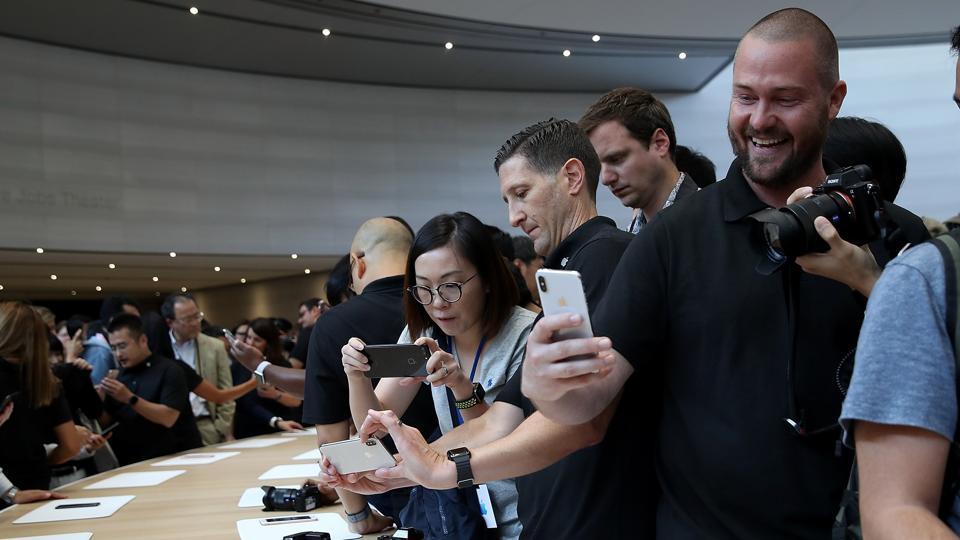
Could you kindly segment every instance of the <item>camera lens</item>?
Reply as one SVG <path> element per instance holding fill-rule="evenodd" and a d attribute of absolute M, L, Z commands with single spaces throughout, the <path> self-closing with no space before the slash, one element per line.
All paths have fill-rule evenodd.
<path fill-rule="evenodd" d="M 375 446 L 376 444 L 376 442 L 372 440 L 367 440 L 365 443 L 366 446 Z"/>
<path fill-rule="evenodd" d="M 545 279 L 541 276 L 537 276 L 539 287 L 542 293 L 543 292 L 547 292 L 547 288 Z"/>

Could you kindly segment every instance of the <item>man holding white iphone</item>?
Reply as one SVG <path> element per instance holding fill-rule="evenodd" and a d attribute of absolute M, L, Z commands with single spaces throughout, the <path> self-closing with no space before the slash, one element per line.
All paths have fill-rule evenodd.
<path fill-rule="evenodd" d="M 362 438 L 381 430 L 390 432 L 403 460 L 398 466 L 379 470 L 374 474 L 342 476 L 326 461 L 324 481 L 360 492 L 375 493 L 394 486 L 418 484 L 441 489 L 516 477 L 519 497 L 518 512 L 523 527 L 521 539 L 592 537 L 627 538 L 651 538 L 657 491 L 649 449 L 632 447 L 625 439 L 628 429 L 611 430 L 621 435 L 603 438 L 608 423 L 629 422 L 635 429 L 651 414 L 640 406 L 651 393 L 639 391 L 632 393 L 630 406 L 621 407 L 619 413 L 614 403 L 605 413 L 579 426 L 563 426 L 544 417 L 520 392 L 520 371 L 509 380 L 489 411 L 446 434 L 430 446 L 416 430 L 401 424 L 392 411 L 372 411 L 359 431 Z M 606 290 L 610 273 L 634 236 L 618 229 L 612 220 L 597 215 L 595 200 L 601 164 L 587 136 L 574 122 L 552 119 L 529 126 L 512 137 L 499 151 L 495 163 L 511 223 L 532 237 L 537 254 L 546 256 L 545 268 L 579 271 L 589 307 L 595 306 Z M 631 475 L 624 475 L 620 467 L 627 462 L 635 464 Z"/>

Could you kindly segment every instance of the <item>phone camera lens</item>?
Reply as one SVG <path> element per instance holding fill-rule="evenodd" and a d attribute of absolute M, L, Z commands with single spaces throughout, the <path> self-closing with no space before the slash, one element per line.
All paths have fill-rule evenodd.
<path fill-rule="evenodd" d="M 372 440 L 367 440 L 365 443 L 366 446 L 374 446 L 377 444 Z"/>
<path fill-rule="evenodd" d="M 544 278 L 542 276 L 538 276 L 538 281 L 541 292 L 546 292 L 547 290 L 546 282 Z"/>

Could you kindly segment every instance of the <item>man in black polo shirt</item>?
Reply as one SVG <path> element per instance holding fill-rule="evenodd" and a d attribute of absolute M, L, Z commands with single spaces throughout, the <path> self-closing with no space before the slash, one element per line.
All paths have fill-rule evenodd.
<path fill-rule="evenodd" d="M 128 314 L 120 314 L 113 318 L 108 327 L 110 342 L 122 370 L 116 378 L 105 377 L 100 385 L 106 394 L 101 422 L 105 427 L 117 421 L 119 425 L 113 432 L 111 444 L 121 465 L 125 465 L 202 445 L 188 398 L 188 391 L 183 373 L 173 361 L 151 353 L 139 316 Z"/>
<path fill-rule="evenodd" d="M 767 255 L 751 243 L 755 229 L 747 216 L 768 206 L 781 207 L 798 187 L 819 185 L 827 175 L 820 157 L 828 123 L 838 113 L 847 87 L 838 77 L 837 42 L 828 27 L 814 15 L 798 8 L 773 12 L 755 25 L 740 42 L 735 60 L 728 130 L 737 157 L 724 180 L 662 212 L 631 244 L 614 273 L 609 289 L 591 321 L 598 338 L 552 343 L 551 332 L 576 324 L 572 316 L 543 318 L 530 336 L 522 388 L 546 416 L 564 423 L 582 422 L 607 406 L 630 378 L 662 381 L 662 413 L 657 434 L 637 432 L 634 437 L 653 441 L 663 494 L 656 519 L 659 538 L 827 538 L 849 473 L 850 453 L 842 451 L 837 420 L 843 395 L 836 376 L 845 362 L 852 361 L 865 301 L 879 270 L 871 256 L 840 239 L 825 219 L 816 224 L 831 250 L 799 258 L 766 275 L 756 271 Z M 815 271 L 834 276 L 834 280 L 811 274 Z M 569 358 L 581 354 L 594 355 L 586 360 Z"/>
<path fill-rule="evenodd" d="M 469 461 L 476 484 L 517 476 L 518 512 L 523 527 L 521 539 L 583 538 L 652 538 L 658 488 L 653 468 L 652 445 L 636 448 L 628 444 L 626 421 L 631 428 L 652 431 L 654 392 L 633 387 L 619 408 L 609 407 L 606 415 L 580 426 L 563 426 L 544 418 L 520 392 L 521 371 L 516 372 L 488 411 L 483 416 L 463 424 L 430 446 L 414 431 L 399 427 L 391 413 L 373 414 L 369 425 L 387 428 L 396 441 L 404 465 L 386 473 L 385 478 L 402 477 L 435 489 L 457 487 L 457 468 L 446 458 L 445 451 L 464 446 L 472 453 Z M 530 234 L 538 254 L 546 255 L 546 268 L 579 271 L 590 309 L 598 304 L 606 289 L 612 271 L 634 236 L 618 229 L 612 220 L 597 215 L 595 200 L 600 168 L 598 157 L 585 133 L 569 120 L 548 120 L 528 127 L 509 139 L 496 155 L 495 166 L 500 177 L 501 192 L 508 207 L 511 224 Z M 612 422 L 609 436 L 600 443 L 607 422 Z M 622 474 L 625 463 L 630 463 L 630 475 Z M 376 487 L 362 480 L 359 489 Z"/>
<path fill-rule="evenodd" d="M 323 313 L 331 307 L 323 300 L 315 297 L 302 301 L 298 307 L 298 317 L 297 321 L 300 326 L 298 337 L 294 349 L 291 351 L 289 359 L 294 368 L 301 368 L 305 367 L 308 353 L 310 340 L 314 324 Z"/>
<path fill-rule="evenodd" d="M 363 223 L 355 235 L 350 252 L 353 286 L 358 296 L 330 310 L 314 324 L 307 358 L 303 413 L 303 422 L 316 424 L 318 445 L 349 438 L 351 421 L 347 378 L 343 370 L 341 349 L 351 337 L 358 337 L 368 344 L 395 344 L 405 325 L 402 309 L 403 279 L 407 256 L 413 240 L 409 231 L 398 221 L 388 218 L 376 218 Z M 379 531 L 389 525 L 390 520 L 370 510 L 363 496 L 339 489 L 339 495 L 352 530 L 364 534 Z M 424 385 L 404 417 L 404 421 L 430 435 L 436 428 L 437 422 L 429 387 Z M 406 502 L 387 497 L 373 501 L 375 505 L 386 514 L 398 517 L 399 511 Z"/>

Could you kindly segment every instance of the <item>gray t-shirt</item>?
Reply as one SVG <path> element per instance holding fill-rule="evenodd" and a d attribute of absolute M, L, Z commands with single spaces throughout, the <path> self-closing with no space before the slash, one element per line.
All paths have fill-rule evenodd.
<path fill-rule="evenodd" d="M 860 335 L 851 385 L 843 405 L 840 422 L 844 430 L 844 442 L 852 448 L 854 420 L 863 420 L 880 424 L 910 426 L 934 432 L 953 441 L 957 422 L 957 403 L 954 352 L 946 325 L 946 285 L 943 259 L 938 249 L 932 244 L 925 244 L 914 248 L 889 263 L 871 294 Z M 955 532 L 960 532 L 960 500 L 954 500 L 952 513 L 947 522 Z"/>
<path fill-rule="evenodd" d="M 527 338 L 536 318 L 535 314 L 521 307 L 514 307 L 512 313 L 497 335 L 487 341 L 482 351 L 480 362 L 473 381 L 482 383 L 485 393 L 484 402 L 491 406 L 507 381 L 519 368 L 524 357 Z M 503 540 L 517 539 L 521 529 L 516 507 L 518 498 L 514 479 L 491 482 L 487 484 L 497 520 L 500 535 Z M 446 433 L 452 430 L 454 426 L 445 386 L 431 387 L 435 408 L 441 431 Z M 413 343 L 408 327 L 404 329 L 397 343 Z M 461 365 L 470 361 L 457 358 Z M 425 335 L 433 337 L 429 329 Z"/>

